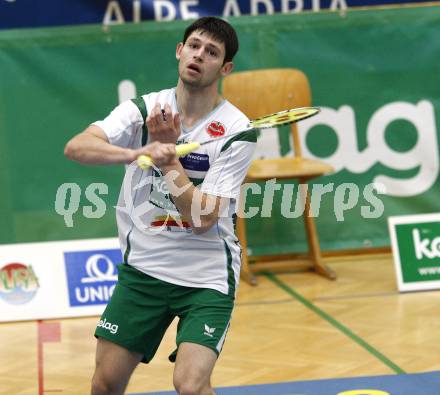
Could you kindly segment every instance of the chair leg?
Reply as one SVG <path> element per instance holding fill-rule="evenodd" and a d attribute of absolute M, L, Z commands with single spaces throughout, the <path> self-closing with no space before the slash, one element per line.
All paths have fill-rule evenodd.
<path fill-rule="evenodd" d="M 315 222 L 313 217 L 309 215 L 310 211 L 310 196 L 308 188 L 305 193 L 305 208 L 303 217 L 308 240 L 309 250 L 313 264 L 313 270 L 319 274 L 331 280 L 335 280 L 337 276 L 336 272 L 323 263 Z M 306 181 L 304 180 L 300 180 L 300 184 Z"/>
<path fill-rule="evenodd" d="M 237 218 L 237 235 L 240 242 L 242 248 L 241 263 L 241 269 L 240 276 L 243 280 L 249 284 L 254 286 L 258 284 L 257 279 L 255 275 L 252 271 L 248 261 L 247 246 L 246 232 L 246 228 L 245 219 L 239 215 Z"/>

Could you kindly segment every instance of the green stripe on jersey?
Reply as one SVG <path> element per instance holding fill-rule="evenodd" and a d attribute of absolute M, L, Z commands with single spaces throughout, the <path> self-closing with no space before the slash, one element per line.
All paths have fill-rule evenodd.
<path fill-rule="evenodd" d="M 148 115 L 148 112 L 146 107 L 145 102 L 142 97 L 138 97 L 134 99 L 131 99 L 134 104 L 136 105 L 140 112 L 142 116 L 143 121 L 142 128 L 143 133 L 142 134 L 142 146 L 143 146 L 147 143 L 148 135 L 148 129 L 145 122 Z"/>
<path fill-rule="evenodd" d="M 232 145 L 232 143 L 240 141 L 246 141 L 256 143 L 257 141 L 257 135 L 258 129 L 254 129 L 254 130 L 249 132 L 245 132 L 238 134 L 229 140 L 225 143 L 221 150 L 222 153 Z"/>
<path fill-rule="evenodd" d="M 235 283 L 235 277 L 232 265 L 232 255 L 230 250 L 225 240 L 223 240 L 224 242 L 225 251 L 227 258 L 227 263 L 228 283 L 228 291 L 229 289 L 228 295 L 234 297 L 235 293 L 236 284 Z"/>
<path fill-rule="evenodd" d="M 131 247 L 129 237 L 132 231 L 132 228 L 128 233 L 126 238 L 127 246 L 124 255 L 124 263 L 127 264 L 128 264 L 128 257 L 131 250 Z"/>
<path fill-rule="evenodd" d="M 234 232 L 236 235 L 237 221 L 237 214 L 235 213 L 233 213 L 232 218 L 232 220 Z"/>
<path fill-rule="evenodd" d="M 189 177 L 189 180 L 195 185 L 193 186 L 197 186 L 203 183 L 204 179 L 205 178 L 193 178 Z"/>

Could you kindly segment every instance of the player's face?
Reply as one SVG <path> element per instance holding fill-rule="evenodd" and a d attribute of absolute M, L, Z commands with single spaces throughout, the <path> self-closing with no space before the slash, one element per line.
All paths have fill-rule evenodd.
<path fill-rule="evenodd" d="M 176 57 L 179 61 L 179 76 L 183 83 L 189 86 L 203 88 L 211 85 L 217 82 L 219 78 L 228 74 L 232 71 L 232 62 L 223 63 L 225 55 L 225 48 L 223 43 L 215 40 L 208 33 L 200 31 L 194 31 L 188 38 L 185 44 L 179 43 L 176 50 Z"/>

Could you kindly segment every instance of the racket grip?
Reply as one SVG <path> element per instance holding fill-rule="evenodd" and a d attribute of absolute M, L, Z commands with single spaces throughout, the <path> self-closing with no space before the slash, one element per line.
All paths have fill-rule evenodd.
<path fill-rule="evenodd" d="M 176 156 L 180 157 L 183 156 L 184 156 L 196 150 L 200 147 L 200 143 L 198 142 L 190 142 L 192 143 L 181 144 L 176 146 Z"/>
<path fill-rule="evenodd" d="M 176 147 L 176 156 L 179 157 L 184 156 L 196 150 L 200 147 L 200 143 L 196 142 L 190 142 L 192 143 L 181 144 L 177 146 Z M 148 169 L 153 163 L 151 157 L 147 155 L 140 155 L 137 159 L 137 163 L 140 168 L 144 170 Z"/>
<path fill-rule="evenodd" d="M 139 167 L 143 170 L 147 170 L 153 163 L 151 157 L 147 155 L 140 155 L 137 159 L 137 163 Z"/>

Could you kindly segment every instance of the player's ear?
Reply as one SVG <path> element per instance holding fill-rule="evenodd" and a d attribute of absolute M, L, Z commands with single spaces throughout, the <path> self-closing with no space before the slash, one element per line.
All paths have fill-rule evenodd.
<path fill-rule="evenodd" d="M 182 42 L 179 42 L 176 47 L 176 59 L 179 60 L 180 60 L 180 57 L 182 49 L 184 45 Z"/>
<path fill-rule="evenodd" d="M 231 73 L 234 67 L 234 64 L 230 61 L 228 62 L 227 62 L 222 66 L 221 70 L 220 70 L 223 77 L 224 77 Z"/>

